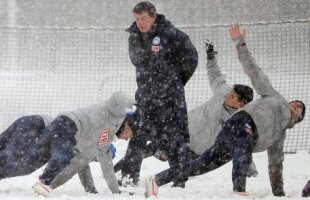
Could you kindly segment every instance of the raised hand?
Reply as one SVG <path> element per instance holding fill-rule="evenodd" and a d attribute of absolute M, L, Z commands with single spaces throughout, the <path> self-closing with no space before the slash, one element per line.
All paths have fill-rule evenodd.
<path fill-rule="evenodd" d="M 231 36 L 231 39 L 234 40 L 240 36 L 242 36 L 245 40 L 246 36 L 246 30 L 242 30 L 241 32 L 241 30 L 238 23 L 234 22 L 230 27 L 229 31 Z"/>
<path fill-rule="evenodd" d="M 215 54 L 216 54 L 218 53 L 214 50 L 214 46 L 212 42 L 208 40 L 205 42 L 204 42 L 206 50 L 208 60 L 209 59 L 213 59 L 215 58 Z"/>

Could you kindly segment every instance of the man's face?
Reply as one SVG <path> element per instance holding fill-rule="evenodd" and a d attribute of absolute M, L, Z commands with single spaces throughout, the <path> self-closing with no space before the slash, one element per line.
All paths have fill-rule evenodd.
<path fill-rule="evenodd" d="M 243 102 L 239 100 L 238 95 L 233 89 L 232 89 L 230 93 L 226 96 L 225 103 L 227 106 L 238 109 L 244 106 L 244 103 Z"/>
<path fill-rule="evenodd" d="M 150 15 L 146 12 L 144 12 L 141 14 L 134 13 L 135 23 L 136 21 L 137 26 L 140 31 L 140 32 L 145 33 L 149 32 L 152 28 L 155 22 L 156 16 L 156 14 L 154 17 L 148 16 Z"/>
<path fill-rule="evenodd" d="M 298 121 L 302 113 L 304 108 L 302 104 L 303 103 L 301 103 L 297 101 L 292 101 L 294 102 L 289 103 L 289 108 L 291 112 L 292 116 L 292 118 L 296 121 Z"/>
<path fill-rule="evenodd" d="M 127 141 L 129 139 L 133 137 L 133 133 L 132 130 L 127 123 L 126 121 L 125 126 L 123 131 L 118 138 L 121 139 L 123 139 Z"/>

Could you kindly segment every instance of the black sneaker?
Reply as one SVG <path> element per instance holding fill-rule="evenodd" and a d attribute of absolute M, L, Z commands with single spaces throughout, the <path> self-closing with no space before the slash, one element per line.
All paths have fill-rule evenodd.
<path fill-rule="evenodd" d="M 139 183 L 140 179 L 138 178 L 132 178 L 131 181 L 132 179 L 131 183 L 133 184 L 130 184 L 134 187 L 140 186 L 139 185 Z"/>
<path fill-rule="evenodd" d="M 258 176 L 258 172 L 256 171 L 248 170 L 247 174 L 247 178 L 248 176 L 249 178 L 252 177 L 257 177 Z"/>
<path fill-rule="evenodd" d="M 185 188 L 186 181 L 176 181 L 175 183 L 174 181 L 171 187 L 174 187 Z"/>

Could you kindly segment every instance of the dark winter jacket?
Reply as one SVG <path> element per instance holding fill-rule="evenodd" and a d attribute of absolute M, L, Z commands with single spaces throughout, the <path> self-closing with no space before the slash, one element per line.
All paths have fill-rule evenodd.
<path fill-rule="evenodd" d="M 168 108 L 174 108 L 172 114 L 177 113 L 180 109 L 184 111 L 180 113 L 187 113 L 185 100 L 184 87 L 193 74 L 198 64 L 198 55 L 194 46 L 187 35 L 178 29 L 169 21 L 165 19 L 164 15 L 157 14 L 157 18 L 153 28 L 148 34 L 143 36 L 137 27 L 135 21 L 127 31 L 130 33 L 129 40 L 129 53 L 131 61 L 136 68 L 136 80 L 138 88 L 136 92 L 136 101 L 141 107 L 143 112 L 148 113 L 151 115 L 160 109 L 165 110 Z M 185 118 L 187 121 L 187 116 Z"/>

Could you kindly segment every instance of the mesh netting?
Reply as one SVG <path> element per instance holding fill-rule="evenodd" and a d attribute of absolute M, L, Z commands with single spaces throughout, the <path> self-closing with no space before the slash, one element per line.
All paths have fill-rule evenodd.
<path fill-rule="evenodd" d="M 19 28 L 0 28 L 0 95 L 0 130 L 4 129 L 17 117 L 30 114 L 49 114 L 54 116 L 60 112 L 71 110 L 91 104 L 107 98 L 113 91 L 122 90 L 133 96 L 136 89 L 134 68 L 130 62 L 128 55 L 128 34 L 122 29 L 74 29 L 21 27 Z M 296 22 L 292 23 L 278 23 L 242 25 L 248 32 L 247 41 L 249 47 L 258 64 L 269 77 L 274 87 L 289 100 L 300 99 L 308 106 L 310 102 L 309 86 L 310 68 L 310 22 Z M 217 59 L 222 70 L 231 84 L 237 83 L 250 84 L 248 77 L 244 75 L 236 55 L 236 51 L 228 33 L 228 26 L 222 26 L 199 27 L 180 27 L 189 34 L 199 53 L 199 67 L 186 87 L 187 104 L 190 110 L 208 99 L 212 94 L 209 86 L 205 68 L 206 61 L 203 42 L 208 39 L 215 43 L 218 54 Z M 307 114 L 303 123 L 288 131 L 285 147 L 285 152 L 294 152 L 298 150 L 310 150 L 309 122 Z"/>

